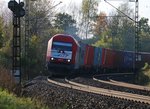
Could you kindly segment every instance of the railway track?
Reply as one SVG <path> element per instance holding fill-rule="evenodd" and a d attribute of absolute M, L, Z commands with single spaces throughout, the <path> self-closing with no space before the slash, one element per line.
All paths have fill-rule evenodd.
<path fill-rule="evenodd" d="M 108 81 L 107 81 L 100 79 L 97 78 L 97 75 L 95 75 L 94 77 L 93 75 L 93 80 L 106 84 L 108 84 L 118 86 L 129 88 L 140 90 L 146 91 L 150 91 L 150 87 L 142 86 L 128 83 L 124 82 L 116 81 L 114 80 L 109 78 Z M 98 76 L 99 76 L 99 75 L 98 74 Z"/>
<path fill-rule="evenodd" d="M 150 104 L 150 96 L 139 95 L 137 94 L 132 94 L 130 93 L 117 91 L 108 89 L 101 88 L 88 85 L 82 84 L 68 80 L 69 79 L 65 79 L 65 83 L 63 80 L 63 82 L 55 80 L 52 79 L 48 77 L 47 79 L 48 81 L 49 82 L 59 86 L 70 88 L 76 90 L 82 91 L 84 92 L 88 92 L 92 93 L 97 94 L 108 96 L 114 97 L 122 99 L 130 100 L 139 102 L 143 103 L 147 103 Z"/>

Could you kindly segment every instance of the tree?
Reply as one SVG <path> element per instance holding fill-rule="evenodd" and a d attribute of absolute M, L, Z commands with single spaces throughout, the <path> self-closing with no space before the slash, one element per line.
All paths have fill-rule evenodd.
<path fill-rule="evenodd" d="M 111 15 L 107 16 L 106 15 L 106 14 L 101 12 L 98 18 L 97 19 L 95 27 L 95 35 L 99 36 L 99 40 L 93 45 L 98 46 L 100 46 L 114 49 L 125 50 L 134 50 L 134 43 L 135 31 L 135 27 L 134 22 L 129 19 L 121 13 L 117 11 L 118 12 L 112 12 Z M 133 10 L 128 7 L 130 6 L 126 3 L 121 5 L 117 8 L 121 11 L 132 18 L 133 18 Z M 105 16 L 107 17 L 104 17 Z"/>
<path fill-rule="evenodd" d="M 142 17 L 139 22 L 139 27 L 140 31 L 139 29 L 140 32 L 139 33 L 144 37 L 148 37 L 150 33 L 150 27 L 148 23 L 149 19 L 147 18 Z M 147 33 L 148 34 L 143 34 L 143 33 Z"/>
<path fill-rule="evenodd" d="M 75 35 L 77 30 L 76 28 L 76 24 L 75 26 L 76 22 L 72 17 L 72 16 L 66 13 L 59 13 L 56 15 L 56 19 L 54 19 L 54 27 L 58 29 L 62 29 L 64 32 L 65 33 L 73 35 Z"/>
<path fill-rule="evenodd" d="M 45 64 L 45 52 L 47 48 L 47 43 L 51 35 L 49 31 L 52 27 L 51 22 L 54 17 L 55 8 L 55 4 L 52 3 L 55 3 L 51 0 L 38 0 L 34 1 L 28 0 L 30 1 L 29 6 L 30 4 L 29 16 L 29 36 L 28 36 L 29 38 L 28 43 L 29 41 L 29 46 L 26 52 L 27 52 L 28 57 L 25 57 L 24 48 L 25 48 L 23 45 L 22 54 L 24 54 L 22 57 L 22 62 L 24 66 L 25 64 L 27 68 L 30 69 L 28 73 L 29 73 L 32 75 L 36 73 L 38 76 L 41 70 L 42 71 L 43 71 Z M 24 40 L 21 41 L 25 43 L 25 38 L 21 38 L 24 39 Z"/>
<path fill-rule="evenodd" d="M 135 31 L 135 27 L 134 22 L 129 19 L 126 17 L 121 14 L 123 13 L 117 12 L 116 12 L 111 15 L 115 17 L 113 17 L 109 18 L 109 23 L 110 33 L 110 37 L 112 37 L 112 47 L 113 49 L 130 50 L 134 50 L 134 43 Z M 129 8 L 128 2 L 124 4 L 120 5 L 118 9 L 124 13 L 132 18 L 133 18 L 133 10 Z"/>
<path fill-rule="evenodd" d="M 81 11 L 82 13 L 82 17 L 80 25 L 81 33 L 80 34 L 85 36 L 86 40 L 87 38 L 87 37 L 92 30 L 93 30 L 93 24 L 96 19 L 98 8 L 98 2 L 95 0 L 83 0 L 82 3 Z"/>
<path fill-rule="evenodd" d="M 99 35 L 101 35 L 103 32 L 107 31 L 108 27 L 107 28 L 108 24 L 107 26 L 108 21 L 107 23 L 107 18 L 106 13 L 102 12 L 101 12 L 98 17 L 94 26 L 94 32 L 96 36 Z"/>
<path fill-rule="evenodd" d="M 139 24 L 139 37 L 141 40 L 140 39 L 141 43 L 140 41 L 141 45 L 141 51 L 150 52 L 150 27 L 148 23 L 148 19 L 143 17 L 143 18 L 140 19 Z"/>
<path fill-rule="evenodd" d="M 41 35 L 42 37 L 47 35 L 47 33 L 48 35 L 47 30 L 52 27 L 50 22 L 52 19 L 54 15 L 53 10 L 54 12 L 53 2 L 48 0 L 35 0 L 37 1 L 32 2 L 34 1 L 30 1 L 30 16 L 29 14 L 30 18 L 30 29 L 31 35 L 36 35 L 40 37 Z"/>

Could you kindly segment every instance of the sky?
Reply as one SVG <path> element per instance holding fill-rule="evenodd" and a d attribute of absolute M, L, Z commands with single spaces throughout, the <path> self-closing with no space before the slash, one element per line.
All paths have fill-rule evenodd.
<path fill-rule="evenodd" d="M 150 19 L 150 13 L 149 15 L 150 7 L 150 0 L 139 0 L 139 17 L 142 18 L 140 17 L 145 17 Z M 70 10 L 67 10 L 70 4 L 72 3 L 77 5 L 77 6 L 81 5 L 82 1 L 83 0 L 52 0 L 55 1 L 56 4 L 60 2 L 61 1 L 63 2 L 57 7 L 61 6 L 59 7 L 65 6 L 66 8 L 65 12 L 66 11 L 70 12 L 68 11 Z M 99 11 L 102 11 L 107 13 L 107 16 L 112 10 L 116 10 L 115 9 L 111 7 L 111 6 L 104 2 L 104 0 L 97 0 L 99 3 Z M 130 1 L 128 0 L 106 0 L 108 1 L 113 5 L 116 7 L 117 7 L 122 3 L 126 1 Z M 7 6 L 7 5 L 10 0 L 0 0 L 0 7 L 2 4 Z M 135 3 L 133 2 L 128 3 L 130 4 L 133 9 L 135 7 Z M 20 0 L 15 0 L 18 1 Z"/>

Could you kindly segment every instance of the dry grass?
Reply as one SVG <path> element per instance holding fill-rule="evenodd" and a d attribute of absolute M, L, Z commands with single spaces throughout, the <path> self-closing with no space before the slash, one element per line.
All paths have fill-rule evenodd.
<path fill-rule="evenodd" d="M 6 89 L 10 91 L 14 91 L 13 90 L 16 84 L 15 85 L 15 81 L 10 72 L 11 71 L 1 66 L 0 67 L 0 87 Z"/>

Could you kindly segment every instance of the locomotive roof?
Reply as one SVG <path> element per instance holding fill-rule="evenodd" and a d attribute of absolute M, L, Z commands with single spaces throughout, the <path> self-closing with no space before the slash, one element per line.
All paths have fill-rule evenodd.
<path fill-rule="evenodd" d="M 79 42 L 80 40 L 80 38 L 79 37 L 66 34 L 57 34 L 52 37 L 58 36 L 69 37 L 73 38 L 73 39 L 78 46 L 80 46 Z"/>

